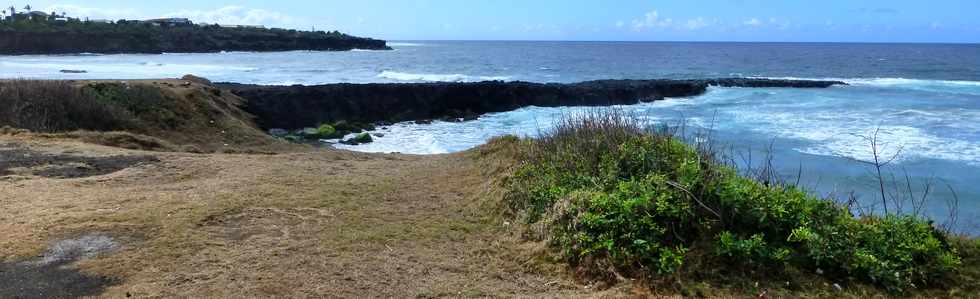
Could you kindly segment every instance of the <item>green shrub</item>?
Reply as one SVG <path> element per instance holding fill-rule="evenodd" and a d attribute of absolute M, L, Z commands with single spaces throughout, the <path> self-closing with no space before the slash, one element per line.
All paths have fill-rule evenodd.
<path fill-rule="evenodd" d="M 738 175 L 733 169 L 714 160 L 712 153 L 698 150 L 665 133 L 646 132 L 622 115 L 587 115 L 579 119 L 565 120 L 553 134 L 522 145 L 520 166 L 509 183 L 508 201 L 512 209 L 525 215 L 528 222 L 545 224 L 553 242 L 573 264 L 604 258 L 623 272 L 650 275 L 669 274 L 684 266 L 689 252 L 706 253 L 728 267 L 757 267 L 767 272 L 780 271 L 785 267 L 820 270 L 829 275 L 867 281 L 894 291 L 931 284 L 956 268 L 961 260 L 943 234 L 922 219 L 900 216 L 854 218 L 845 208 L 792 187 L 766 185 Z"/>

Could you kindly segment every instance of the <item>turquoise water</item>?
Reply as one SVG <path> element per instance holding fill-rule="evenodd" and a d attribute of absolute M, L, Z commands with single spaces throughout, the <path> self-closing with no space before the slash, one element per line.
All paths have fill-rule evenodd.
<path fill-rule="evenodd" d="M 619 107 L 648 119 L 651 123 L 682 124 L 690 131 L 710 131 L 714 142 L 729 149 L 738 164 L 746 164 L 750 153 L 757 163 L 771 145 L 777 172 L 793 183 L 802 169 L 801 185 L 821 196 L 840 195 L 854 190 L 863 205 L 879 202 L 876 183 L 869 175 L 869 168 L 854 160 L 869 160 L 873 154 L 865 138 L 878 128 L 886 156 L 900 154 L 889 170 L 901 176 L 908 172 L 915 192 L 921 192 L 923 181 L 933 179 L 936 185 L 925 211 L 939 222 L 947 221 L 945 202 L 959 197 L 959 231 L 980 234 L 980 151 L 980 45 L 904 44 L 604 43 L 560 42 L 421 42 L 392 43 L 396 51 L 239 53 L 135 55 L 0 56 L 0 78 L 108 78 L 117 79 L 175 77 L 191 73 L 219 81 L 266 84 L 313 84 L 343 82 L 407 82 L 516 80 L 539 82 L 573 82 L 596 79 L 619 79 L 749 77 L 836 79 L 851 84 L 825 89 L 777 89 L 713 88 L 703 96 Z M 502 134 L 534 136 L 547 131 L 556 118 L 590 109 L 573 107 L 553 108 L 529 107 L 515 111 L 486 115 L 479 120 L 465 123 L 399 124 L 378 131 L 385 135 L 371 144 L 347 148 L 358 151 L 433 154 L 466 150 Z M 86 74 L 62 74 L 61 69 L 87 70 Z"/>

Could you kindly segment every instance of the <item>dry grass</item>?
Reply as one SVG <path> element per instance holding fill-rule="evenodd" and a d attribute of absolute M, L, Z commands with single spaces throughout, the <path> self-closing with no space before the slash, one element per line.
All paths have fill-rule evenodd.
<path fill-rule="evenodd" d="M 0 260 L 13 261 L 34 257 L 53 241 L 92 232 L 104 232 L 123 242 L 120 252 L 77 263 L 85 273 L 115 277 L 121 281 L 100 296 L 110 298 L 125 297 L 127 293 L 138 298 L 201 297 L 221 298 L 284 297 L 616 297 L 625 295 L 623 288 L 597 292 L 576 283 L 561 266 L 541 257 L 539 245 L 521 241 L 512 225 L 505 225 L 503 218 L 484 211 L 497 189 L 493 179 L 484 176 L 480 162 L 467 154 L 436 156 L 374 155 L 337 151 L 316 151 L 276 155 L 261 155 L 154 153 L 162 161 L 96 177 L 62 180 L 34 178 L 0 182 L 0 232 Z M 38 151 L 70 152 L 87 155 L 148 154 L 69 141 L 20 137 L 1 137 L 0 141 L 17 143 Z"/>

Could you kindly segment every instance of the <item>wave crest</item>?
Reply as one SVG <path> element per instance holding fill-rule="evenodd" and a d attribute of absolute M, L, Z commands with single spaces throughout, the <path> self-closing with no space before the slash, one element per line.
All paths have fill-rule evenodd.
<path fill-rule="evenodd" d="M 413 81 L 436 82 L 469 82 L 492 81 L 511 81 L 511 76 L 475 76 L 459 74 L 439 74 L 409 73 L 390 71 L 384 71 L 376 77 L 404 81 Z"/>

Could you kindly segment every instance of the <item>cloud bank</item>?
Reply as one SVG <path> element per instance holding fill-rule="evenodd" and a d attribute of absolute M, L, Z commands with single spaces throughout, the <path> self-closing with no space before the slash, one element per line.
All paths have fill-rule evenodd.
<path fill-rule="evenodd" d="M 182 10 L 165 13 L 160 15 L 150 14 L 133 9 L 110 9 L 67 4 L 58 4 L 45 7 L 41 10 L 47 12 L 65 13 L 70 16 L 80 18 L 116 20 L 121 19 L 143 19 L 161 17 L 181 17 L 188 18 L 197 23 L 207 23 L 249 25 L 261 25 L 294 28 L 304 24 L 304 20 L 279 12 L 270 10 L 250 8 L 234 5 L 226 6 L 211 10 Z"/>
<path fill-rule="evenodd" d="M 654 10 L 645 14 L 643 18 L 637 19 L 632 20 L 632 28 L 635 30 L 641 30 L 653 28 L 664 28 L 669 27 L 673 24 L 673 20 L 671 18 L 661 19 L 658 11 Z"/>
<path fill-rule="evenodd" d="M 88 7 L 76 5 L 60 4 L 46 6 L 40 11 L 49 12 L 54 12 L 59 14 L 64 13 L 70 16 L 82 18 L 118 20 L 119 19 L 137 19 L 146 17 L 133 9 L 108 9 Z"/>
<path fill-rule="evenodd" d="M 164 17 L 186 17 L 197 23 L 237 24 L 238 25 L 260 25 L 283 26 L 296 25 L 299 21 L 285 14 L 278 12 L 261 9 L 251 9 L 241 6 L 226 6 L 212 10 L 183 10 L 165 14 Z"/>

